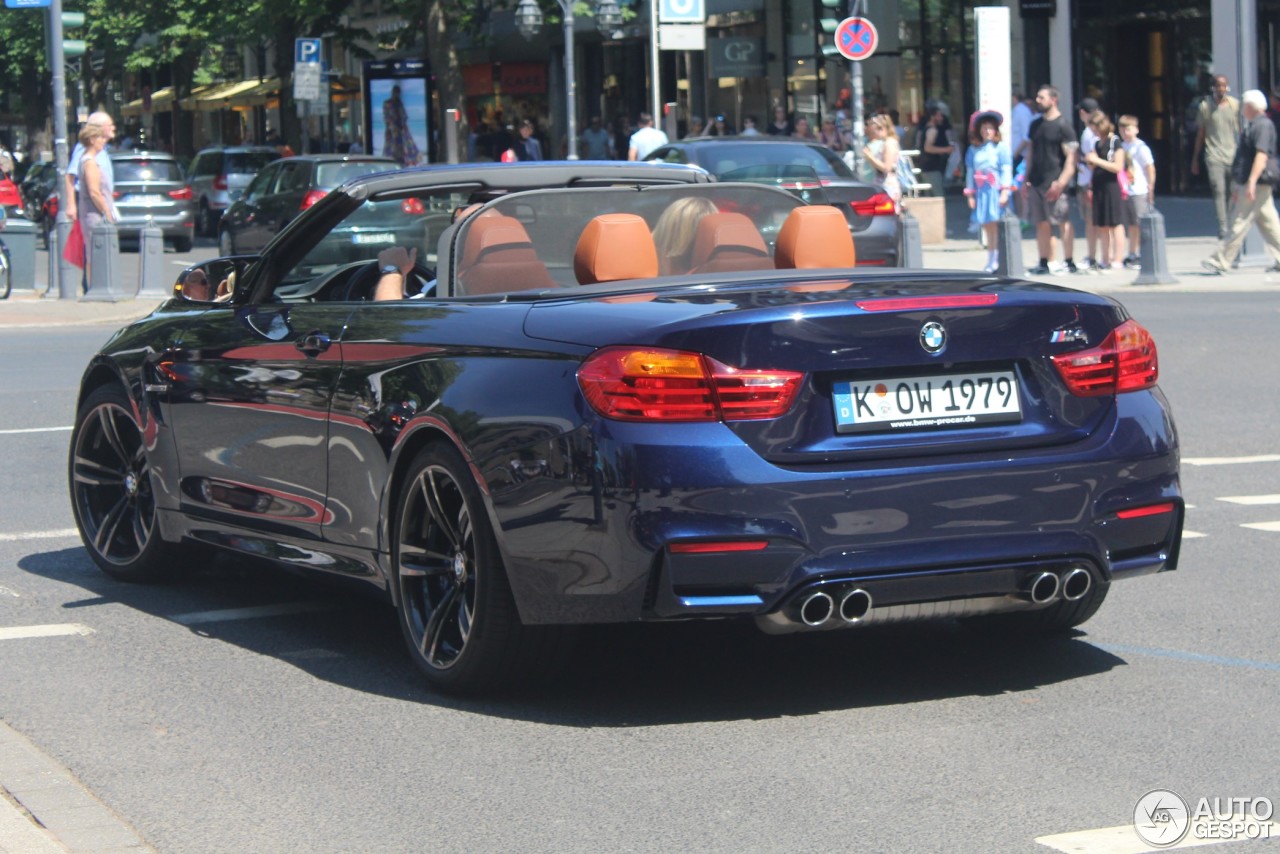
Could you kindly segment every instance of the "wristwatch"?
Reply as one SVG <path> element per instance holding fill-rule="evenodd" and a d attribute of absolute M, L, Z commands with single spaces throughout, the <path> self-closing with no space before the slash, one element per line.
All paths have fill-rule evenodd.
<path fill-rule="evenodd" d="M 391 264 L 385 264 L 380 268 L 380 272 L 382 275 L 395 274 L 400 274 L 400 269 L 397 265 Z"/>

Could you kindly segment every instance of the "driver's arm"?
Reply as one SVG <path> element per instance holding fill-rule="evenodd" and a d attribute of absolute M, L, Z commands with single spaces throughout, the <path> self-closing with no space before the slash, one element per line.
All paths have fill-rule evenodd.
<path fill-rule="evenodd" d="M 405 299 L 404 284 L 408 275 L 416 264 L 416 247 L 407 251 L 403 246 L 393 246 L 379 252 L 377 261 L 381 275 L 374 292 L 374 301 L 400 300 Z"/>

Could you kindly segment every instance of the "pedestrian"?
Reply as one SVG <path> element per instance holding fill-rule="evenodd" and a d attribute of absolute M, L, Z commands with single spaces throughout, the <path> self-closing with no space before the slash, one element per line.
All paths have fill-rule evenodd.
<path fill-rule="evenodd" d="M 683 138 L 687 139 L 701 137 L 704 133 L 704 123 L 702 117 L 695 115 L 691 115 L 688 122 L 687 132 Z"/>
<path fill-rule="evenodd" d="M 955 147 L 950 138 L 945 115 L 941 105 L 936 102 L 932 102 L 927 106 L 925 115 L 918 127 L 916 145 L 920 153 L 917 161 L 921 182 L 929 184 L 928 196 L 943 196 L 949 158 Z"/>
<path fill-rule="evenodd" d="M 848 147 L 848 142 L 845 136 L 839 129 L 834 116 L 828 116 L 823 119 L 816 141 L 837 153 L 843 153 Z"/>
<path fill-rule="evenodd" d="M 521 161 L 540 161 L 544 160 L 541 144 L 534 134 L 534 123 L 528 119 L 523 119 L 519 128 L 519 135 L 513 147 L 516 153 L 517 159 Z"/>
<path fill-rule="evenodd" d="M 898 175 L 900 148 L 891 118 L 883 113 L 869 117 L 865 122 L 864 128 L 869 142 L 862 149 L 863 160 L 874 170 L 873 182 L 879 186 L 893 199 L 896 207 L 899 203 L 902 195 L 902 187 Z"/>
<path fill-rule="evenodd" d="M 634 131 L 630 126 L 629 122 L 625 115 L 619 114 L 616 118 L 614 126 L 614 146 L 615 156 L 619 159 L 625 159 L 629 152 L 631 135 Z"/>
<path fill-rule="evenodd" d="M 1267 99 L 1259 89 L 1245 91 L 1241 99 L 1244 124 L 1237 142 L 1231 173 L 1233 183 L 1231 224 L 1228 235 L 1213 255 L 1201 264 L 1215 275 L 1224 275 L 1237 258 L 1244 240 L 1253 224 L 1257 225 L 1274 260 L 1280 265 L 1280 219 L 1272 198 L 1274 186 L 1280 182 L 1280 165 L 1277 161 L 1275 125 L 1266 117 Z"/>
<path fill-rule="evenodd" d="M 83 145 L 77 140 L 69 158 L 67 167 L 64 200 L 67 215 L 70 220 L 76 220 L 78 211 L 77 207 L 78 183 L 81 160 L 85 150 Z M 106 133 L 107 141 L 113 138 L 116 130 L 114 122 L 109 114 L 101 111 L 89 114 L 85 124 L 101 127 Z M 105 149 L 96 159 L 99 167 L 111 180 L 114 176 L 113 166 Z"/>
<path fill-rule="evenodd" d="M 1192 175 L 1200 175 L 1200 159 L 1203 151 L 1204 164 L 1214 202 L 1218 225 L 1218 235 L 1220 242 L 1227 239 L 1232 220 L 1229 216 L 1229 198 L 1232 191 L 1232 168 L 1241 126 L 1241 109 L 1239 101 L 1228 94 L 1231 89 L 1226 75 L 1217 75 L 1213 79 L 1211 96 L 1203 98 L 1198 107 L 1195 139 L 1190 169 Z"/>
<path fill-rule="evenodd" d="M 1096 149 L 1098 138 L 1090 122 L 1092 114 L 1100 108 L 1096 99 L 1087 96 L 1077 104 L 1077 113 L 1084 127 L 1080 137 L 1079 151 L 1083 154 L 1078 160 L 1076 187 L 1076 199 L 1085 228 L 1086 244 L 1086 255 L 1079 266 L 1081 270 L 1087 272 L 1096 270 L 1098 232 L 1093 222 L 1092 204 L 1093 200 L 1092 180 L 1094 172 L 1083 155 Z"/>
<path fill-rule="evenodd" d="M 972 124 L 971 144 L 966 153 L 966 170 L 965 193 L 969 206 L 986 237 L 988 260 L 982 272 L 994 273 L 999 263 L 998 224 L 1009 198 L 1013 183 L 1012 157 L 1007 145 L 1003 142 L 1000 127 L 1003 123 L 1003 117 L 998 111 L 983 111 L 976 116 Z"/>
<path fill-rule="evenodd" d="M 1094 150 L 1084 153 L 1084 159 L 1092 169 L 1093 209 L 1093 221 L 1097 228 L 1100 254 L 1097 266 L 1102 270 L 1122 268 L 1121 257 L 1124 251 L 1124 232 L 1125 218 L 1121 174 L 1126 174 L 1127 155 L 1111 121 L 1103 111 L 1097 110 L 1091 114 L 1089 122 L 1098 138 Z"/>
<path fill-rule="evenodd" d="M 642 161 L 651 153 L 662 145 L 666 145 L 669 141 L 666 133 L 653 126 L 653 118 L 648 112 L 641 112 L 639 116 L 639 129 L 629 137 L 628 160 L 633 161 Z"/>
<path fill-rule="evenodd" d="M 79 173 L 77 207 L 82 235 L 86 244 L 90 246 L 94 229 L 104 222 L 116 222 L 118 218 L 114 204 L 113 175 L 101 167 L 97 157 L 104 152 L 109 135 L 104 126 L 86 123 L 79 133 L 79 141 L 83 151 L 79 165 Z M 90 253 L 86 253 L 84 269 L 86 278 L 91 284 Z"/>
<path fill-rule="evenodd" d="M 739 135 L 744 136 L 759 136 L 761 134 L 757 126 L 757 118 L 753 115 L 746 115 L 743 121 L 743 128 Z"/>
<path fill-rule="evenodd" d="M 792 135 L 793 138 L 800 139 L 807 141 L 814 141 L 815 138 L 810 126 L 809 120 L 804 115 L 796 118 Z"/>
<path fill-rule="evenodd" d="M 1079 272 L 1073 260 L 1074 233 L 1069 206 L 1070 189 L 1075 176 L 1078 143 L 1072 126 L 1059 109 L 1060 92 L 1054 87 L 1046 85 L 1038 89 L 1035 100 L 1040 114 L 1032 123 L 1028 132 L 1029 144 L 1026 149 L 1026 175 L 1024 187 L 1030 219 L 1035 224 L 1039 263 L 1028 271 L 1031 275 L 1043 275 L 1064 271 L 1072 273 Z M 1051 266 L 1053 259 L 1053 229 L 1055 225 L 1059 230 L 1065 266 Z"/>
<path fill-rule="evenodd" d="M 1118 122 L 1120 134 L 1126 153 L 1130 179 L 1128 197 L 1125 201 L 1126 221 L 1129 237 L 1129 253 L 1124 260 L 1124 267 L 1135 269 L 1140 267 L 1141 220 L 1153 207 L 1155 190 L 1156 170 L 1151 149 L 1139 136 L 1139 123 L 1137 117 L 1130 115 L 1122 115 Z"/>
<path fill-rule="evenodd" d="M 787 114 L 785 107 L 779 104 L 774 106 L 774 116 L 767 129 L 767 134 L 775 136 L 791 136 L 794 131 L 794 127 Z"/>
<path fill-rule="evenodd" d="M 612 136 L 602 126 L 602 121 L 600 115 L 592 115 L 589 121 L 589 126 L 580 134 L 579 154 L 582 158 L 590 160 L 614 160 L 614 153 Z"/>
<path fill-rule="evenodd" d="M 715 116 L 709 129 L 707 135 L 715 137 L 735 136 L 735 132 L 731 124 L 727 123 L 725 116 L 722 113 Z"/>

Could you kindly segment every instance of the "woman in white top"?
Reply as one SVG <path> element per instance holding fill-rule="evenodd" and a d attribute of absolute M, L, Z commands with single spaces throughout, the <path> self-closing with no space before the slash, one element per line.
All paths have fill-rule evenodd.
<path fill-rule="evenodd" d="M 882 187 L 897 205 L 900 201 L 902 193 L 901 185 L 897 175 L 898 162 L 900 149 L 890 116 L 881 114 L 869 117 L 866 121 L 865 126 L 868 143 L 862 150 L 863 157 L 875 172 L 874 183 Z"/>

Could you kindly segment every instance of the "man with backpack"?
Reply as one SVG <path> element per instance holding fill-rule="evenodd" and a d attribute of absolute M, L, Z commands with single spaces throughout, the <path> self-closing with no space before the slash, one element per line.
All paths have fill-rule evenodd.
<path fill-rule="evenodd" d="M 1232 164 L 1232 214 L 1230 230 L 1217 252 L 1201 263 L 1212 275 L 1224 275 L 1232 266 L 1252 225 L 1256 223 L 1276 265 L 1272 269 L 1280 268 L 1280 219 L 1272 198 L 1274 186 L 1280 182 L 1280 166 L 1277 162 L 1276 127 L 1266 115 L 1267 99 L 1261 90 L 1253 89 L 1245 92 L 1241 98 L 1243 125 Z"/>

